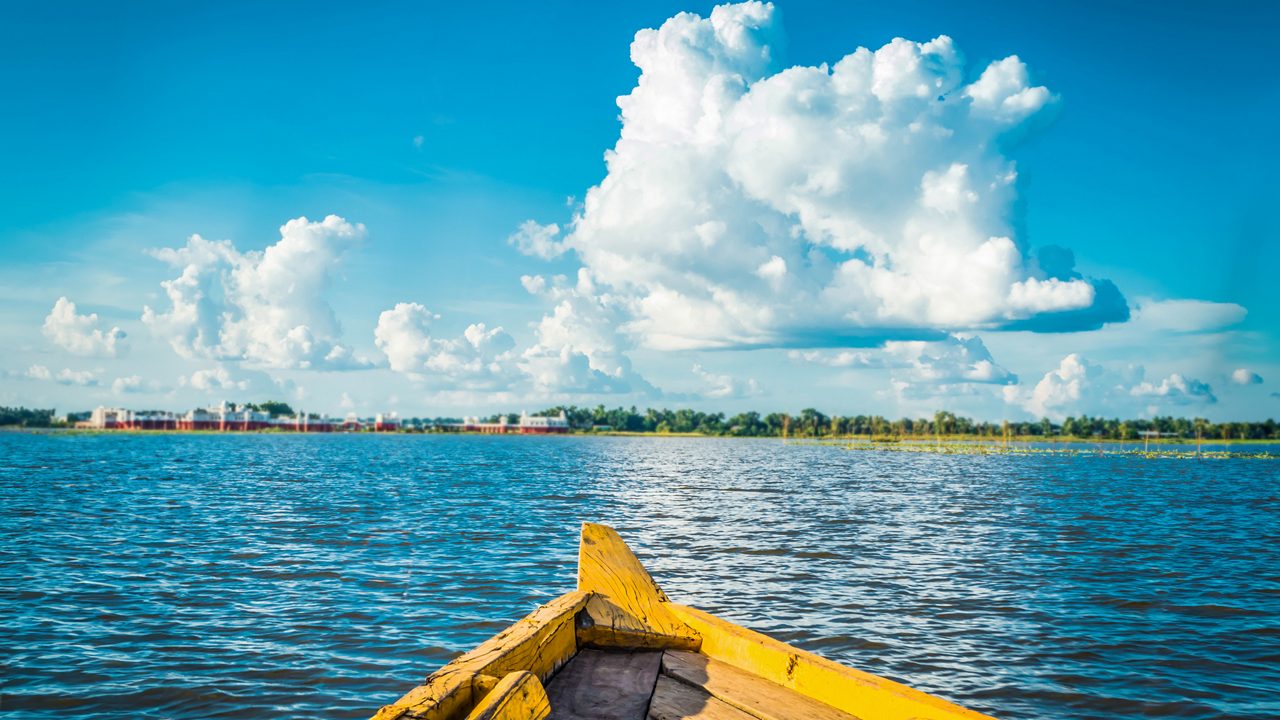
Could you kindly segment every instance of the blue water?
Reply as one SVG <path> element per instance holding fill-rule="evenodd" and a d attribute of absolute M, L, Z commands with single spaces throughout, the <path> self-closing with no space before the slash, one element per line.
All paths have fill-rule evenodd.
<path fill-rule="evenodd" d="M 574 584 L 577 525 L 585 520 L 613 523 L 640 554 L 669 595 L 836 660 L 902 681 L 1002 718 L 1280 718 L 1280 461 L 869 453 L 767 440 L 554 437 L 0 434 L 0 709 L 6 718 L 366 717 L 443 663 Z"/>

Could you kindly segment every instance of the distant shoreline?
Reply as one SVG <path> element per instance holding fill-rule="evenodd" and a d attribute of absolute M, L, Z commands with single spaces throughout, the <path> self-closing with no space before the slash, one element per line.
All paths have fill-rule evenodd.
<path fill-rule="evenodd" d="M 972 444 L 1003 445 L 1005 438 L 979 435 L 910 436 L 906 437 L 853 435 L 795 436 L 755 436 L 690 432 L 666 432 L 574 430 L 568 433 L 499 434 L 479 432 L 423 432 L 419 431 L 309 432 L 274 429 L 250 430 L 157 430 L 88 428 L 0 426 L 0 432 L 23 434 L 119 435 L 128 436 L 167 435 L 218 436 L 234 435 L 331 436 L 433 436 L 536 437 L 629 437 L 731 439 L 766 439 L 796 442 L 831 443 L 856 443 L 870 447 L 888 447 L 896 445 Z M 1243 445 L 1280 445 L 1280 439 L 1270 438 L 1256 439 L 1184 438 L 1122 439 L 1026 435 L 1010 437 L 1007 442 L 1021 444 L 1062 444 L 1148 446 Z"/>

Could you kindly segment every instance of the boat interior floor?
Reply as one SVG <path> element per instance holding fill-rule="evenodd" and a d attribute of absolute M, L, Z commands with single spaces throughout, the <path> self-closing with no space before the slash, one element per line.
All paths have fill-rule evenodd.
<path fill-rule="evenodd" d="M 551 678 L 546 688 L 553 720 L 851 720 L 852 716 L 794 691 L 748 672 L 698 653 L 672 650 L 614 650 L 582 649 Z"/>

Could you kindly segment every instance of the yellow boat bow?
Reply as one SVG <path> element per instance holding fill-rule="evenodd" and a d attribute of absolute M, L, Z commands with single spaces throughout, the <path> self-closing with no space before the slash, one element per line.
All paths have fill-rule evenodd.
<path fill-rule="evenodd" d="M 612 527 L 584 523 L 581 536 L 577 589 L 545 604 L 483 644 L 440 668 L 394 703 L 379 709 L 373 720 L 502 720 L 555 718 L 565 720 L 789 720 L 802 718 L 820 720 L 972 720 L 990 717 L 882 677 L 847 667 L 692 608 L 671 602 Z"/>

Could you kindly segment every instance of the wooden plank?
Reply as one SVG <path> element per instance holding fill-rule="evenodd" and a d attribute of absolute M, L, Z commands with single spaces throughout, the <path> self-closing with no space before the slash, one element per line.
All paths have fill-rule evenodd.
<path fill-rule="evenodd" d="M 544 682 L 573 656 L 577 649 L 575 616 L 586 604 L 590 593 L 574 591 L 544 605 L 476 648 L 445 665 L 393 704 L 384 707 L 374 716 L 375 720 L 394 720 L 401 718 L 420 720 L 460 720 L 503 677 L 515 671 L 528 671 Z"/>
<path fill-rule="evenodd" d="M 662 651 L 614 651 L 583 649 L 551 681 L 547 687 L 553 720 L 643 720 L 660 670 L 662 659 Z"/>
<path fill-rule="evenodd" d="M 700 688 L 696 688 L 661 674 L 657 682 L 647 715 L 647 720 L 759 720 L 753 716 L 715 698 Z"/>
<path fill-rule="evenodd" d="M 668 609 L 670 601 L 615 531 L 604 525 L 583 523 L 579 555 L 578 590 L 594 593 L 578 626 L 581 644 L 603 647 L 638 648 L 672 648 L 696 650 L 701 642 L 698 634 Z"/>
<path fill-rule="evenodd" d="M 694 686 L 700 687 L 712 696 L 761 720 L 852 720 L 854 716 L 780 685 L 702 654 L 679 651 L 668 651 L 663 654 L 662 670 L 665 675 Z"/>
<path fill-rule="evenodd" d="M 543 686 L 536 676 L 526 671 L 520 671 L 506 675 L 467 716 L 467 720 L 545 720 L 550 714 L 549 700 Z"/>
<path fill-rule="evenodd" d="M 885 678 L 841 665 L 693 608 L 672 603 L 667 608 L 696 630 L 702 638 L 701 652 L 712 658 L 726 663 L 853 715 L 880 720 L 994 720 L 988 716 Z"/>

